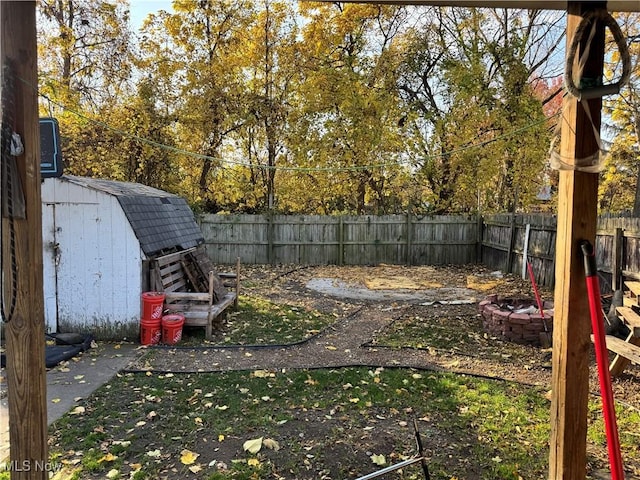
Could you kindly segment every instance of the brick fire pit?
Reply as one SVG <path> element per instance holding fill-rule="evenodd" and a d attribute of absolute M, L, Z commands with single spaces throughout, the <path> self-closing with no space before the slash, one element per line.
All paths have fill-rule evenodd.
<path fill-rule="evenodd" d="M 482 316 L 484 329 L 489 333 L 515 343 L 536 346 L 540 346 L 540 335 L 545 332 L 543 320 L 537 309 L 536 301 L 532 299 L 510 298 L 501 297 L 497 295 L 490 295 L 479 303 L 478 308 Z M 553 322 L 553 302 L 545 301 L 543 305 L 544 317 L 548 330 L 552 332 Z"/>

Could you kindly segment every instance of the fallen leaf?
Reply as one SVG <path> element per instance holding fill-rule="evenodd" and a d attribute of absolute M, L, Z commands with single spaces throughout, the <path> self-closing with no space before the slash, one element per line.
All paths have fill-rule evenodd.
<path fill-rule="evenodd" d="M 221 442 L 223 442 L 225 439 L 225 435 L 221 434 L 218 437 L 218 441 Z"/>
<path fill-rule="evenodd" d="M 79 406 L 75 408 L 68 414 L 73 415 L 85 414 L 85 407 L 81 406 Z"/>
<path fill-rule="evenodd" d="M 116 460 L 118 457 L 112 454 L 112 453 L 108 453 L 102 457 L 98 460 L 98 463 L 106 462 L 110 462 Z"/>
<path fill-rule="evenodd" d="M 196 474 L 202 470 L 202 467 L 198 465 L 193 465 L 189 467 L 189 469 L 192 473 Z"/>
<path fill-rule="evenodd" d="M 216 405 L 215 408 L 217 410 L 221 410 L 223 411 L 228 409 L 229 407 L 226 405 L 221 405 L 223 406 Z"/>
<path fill-rule="evenodd" d="M 197 458 L 198 458 L 199 454 L 191 451 L 187 449 L 185 449 L 181 451 L 181 455 L 180 460 L 182 464 L 186 465 L 190 465 L 194 463 Z"/>
<path fill-rule="evenodd" d="M 382 466 L 386 464 L 386 460 L 385 456 L 381 454 L 379 455 L 374 454 L 370 456 L 370 458 L 374 464 L 379 465 L 377 466 Z"/>
<path fill-rule="evenodd" d="M 74 378 L 74 380 L 80 380 L 84 378 L 84 375 L 75 375 Z"/>
<path fill-rule="evenodd" d="M 260 461 L 256 458 L 250 458 L 249 460 L 248 458 L 247 464 L 250 466 L 258 466 L 260 465 Z"/>
<path fill-rule="evenodd" d="M 355 397 L 353 398 L 349 398 L 349 401 L 352 403 L 357 403 L 361 400 L 359 398 Z"/>
<path fill-rule="evenodd" d="M 198 425 L 202 425 L 203 423 L 203 421 L 201 417 L 196 417 L 194 420 L 194 422 Z"/>
<path fill-rule="evenodd" d="M 267 448 L 272 450 L 277 451 L 281 448 L 279 444 L 276 440 L 269 438 L 263 440 L 263 445 Z"/>
<path fill-rule="evenodd" d="M 106 475 L 106 477 L 110 479 L 114 479 L 120 476 L 120 474 L 119 470 L 115 469 L 111 469 Z"/>
<path fill-rule="evenodd" d="M 264 437 L 258 437 L 260 438 L 245 441 L 243 444 L 243 450 L 247 451 L 250 453 L 255 454 L 259 452 L 262 446 L 263 438 Z"/>
<path fill-rule="evenodd" d="M 332 351 L 338 350 L 337 349 L 337 347 L 330 345 L 325 346 L 326 349 Z"/>
<path fill-rule="evenodd" d="M 55 404 L 56 403 L 58 403 L 62 400 L 59 398 L 55 398 L 50 401 Z"/>
<path fill-rule="evenodd" d="M 138 427 L 144 426 L 146 423 L 146 421 L 140 421 L 136 423 L 135 426 Z"/>
<path fill-rule="evenodd" d="M 146 417 L 148 420 L 152 420 L 157 416 L 157 412 L 156 411 L 152 411 L 148 413 Z"/>
<path fill-rule="evenodd" d="M 157 450 L 154 450 L 146 452 L 146 455 L 153 458 L 158 458 L 161 456 L 161 452 L 159 449 L 155 449 Z"/>

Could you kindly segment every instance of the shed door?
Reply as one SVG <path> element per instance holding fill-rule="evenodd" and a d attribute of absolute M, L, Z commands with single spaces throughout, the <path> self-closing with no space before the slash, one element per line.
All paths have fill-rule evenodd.
<path fill-rule="evenodd" d="M 49 331 L 71 331 L 74 324 L 83 327 L 96 321 L 100 308 L 101 272 L 94 271 L 99 263 L 98 259 L 100 255 L 98 233 L 98 225 L 100 221 L 98 204 L 78 203 L 59 203 L 46 206 L 46 218 L 43 222 L 44 249 L 45 315 L 46 325 Z"/>

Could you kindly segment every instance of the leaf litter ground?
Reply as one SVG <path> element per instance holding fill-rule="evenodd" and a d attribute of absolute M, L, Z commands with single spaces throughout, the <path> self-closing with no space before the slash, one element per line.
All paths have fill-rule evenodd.
<path fill-rule="evenodd" d="M 51 428 L 51 450 L 81 478 L 324 479 L 353 479 L 416 454 L 412 423 L 417 418 L 433 479 L 491 479 L 546 478 L 549 431 L 550 352 L 509 343 L 484 334 L 475 303 L 450 304 L 454 300 L 479 301 L 488 293 L 531 297 L 531 286 L 515 277 L 501 278 L 480 267 L 245 267 L 242 293 L 248 305 L 277 305 L 281 312 L 293 311 L 312 321 L 305 327 L 281 331 L 296 321 L 285 314 L 275 316 L 273 332 L 264 324 L 254 336 L 241 313 L 233 314 L 215 342 L 218 346 L 191 341 L 186 348 L 150 349 L 132 366 L 87 400 L 84 412 L 66 416 Z M 639 474 L 638 422 L 639 379 L 636 366 L 614 381 L 625 464 L 631 478 Z M 598 396 L 590 403 L 589 478 L 599 478 L 606 465 L 606 452 Z M 424 478 L 419 467 L 410 467 L 387 478 Z M 328 293 L 312 288 L 318 278 L 338 288 Z M 365 299 L 349 295 L 364 289 L 377 294 Z M 258 440 L 261 446 L 257 452 L 242 447 Z M 591 390 L 598 390 L 594 369 Z M 230 346 L 235 337 L 244 346 Z"/>

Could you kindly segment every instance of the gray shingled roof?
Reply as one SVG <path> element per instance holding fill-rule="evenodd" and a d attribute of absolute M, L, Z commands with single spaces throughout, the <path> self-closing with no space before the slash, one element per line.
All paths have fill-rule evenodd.
<path fill-rule="evenodd" d="M 109 194 L 116 197 L 140 243 L 142 249 L 147 257 L 151 257 L 165 250 L 174 248 L 183 249 L 191 248 L 204 243 L 203 235 L 187 202 L 179 196 L 157 189 L 142 184 L 64 175 L 62 178 L 72 183 Z"/>

